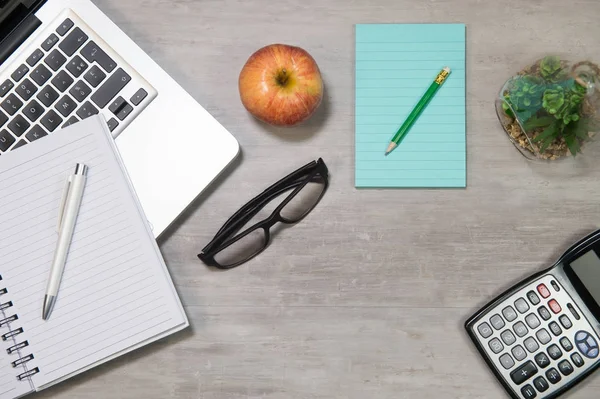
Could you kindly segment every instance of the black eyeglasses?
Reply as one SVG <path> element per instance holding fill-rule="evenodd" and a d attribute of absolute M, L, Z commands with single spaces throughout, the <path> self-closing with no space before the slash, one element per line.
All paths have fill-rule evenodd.
<path fill-rule="evenodd" d="M 311 212 L 320 201 L 328 187 L 328 168 L 320 157 L 317 161 L 313 161 L 293 172 L 268 188 L 241 208 L 232 216 L 226 222 L 198 256 L 205 264 L 222 269 L 229 269 L 240 265 L 255 257 L 269 246 L 271 238 L 270 229 L 279 222 L 286 224 L 294 224 L 299 222 Z M 243 230 L 264 207 L 278 197 L 291 191 L 267 218 L 251 225 Z"/>

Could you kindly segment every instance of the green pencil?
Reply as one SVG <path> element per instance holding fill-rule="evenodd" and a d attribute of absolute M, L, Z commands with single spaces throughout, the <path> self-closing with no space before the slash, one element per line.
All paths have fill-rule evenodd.
<path fill-rule="evenodd" d="M 393 151 L 412 126 L 416 121 L 450 73 L 450 68 L 445 66 L 414 108 L 392 139 L 385 153 L 386 156 Z"/>

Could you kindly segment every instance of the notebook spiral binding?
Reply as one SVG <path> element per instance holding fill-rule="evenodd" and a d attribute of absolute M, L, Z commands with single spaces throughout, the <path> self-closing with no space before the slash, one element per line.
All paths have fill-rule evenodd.
<path fill-rule="evenodd" d="M 6 288 L 0 288 L 0 327 L 9 326 L 10 331 L 0 336 L 3 341 L 8 341 L 9 339 L 13 339 L 24 332 L 23 328 L 19 327 L 17 328 L 13 328 L 9 325 L 19 319 L 17 314 L 6 317 L 6 310 L 14 306 L 13 305 L 12 301 L 3 302 L 1 298 L 9 292 Z M 29 342 L 25 340 L 11 347 L 6 350 L 9 355 L 15 354 L 20 355 L 20 350 L 29 346 Z M 24 365 L 34 359 L 34 354 L 28 354 L 12 362 L 11 365 L 15 368 Z M 25 366 L 26 372 L 17 375 L 17 379 L 21 381 L 26 379 L 40 372 L 39 368 L 37 367 L 29 369 Z M 3 279 L 0 275 L 0 281 Z"/>

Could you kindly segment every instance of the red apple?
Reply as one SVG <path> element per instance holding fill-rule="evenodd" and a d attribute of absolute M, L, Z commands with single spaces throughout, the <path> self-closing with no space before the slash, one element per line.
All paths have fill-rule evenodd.
<path fill-rule="evenodd" d="M 239 78 L 239 88 L 241 100 L 246 109 L 258 119 L 270 124 L 278 126 L 292 126 L 308 119 L 315 111 L 321 103 L 323 95 L 323 84 L 319 68 L 311 55 L 301 48 L 282 44 L 273 44 L 262 48 L 251 55 L 242 69 Z"/>

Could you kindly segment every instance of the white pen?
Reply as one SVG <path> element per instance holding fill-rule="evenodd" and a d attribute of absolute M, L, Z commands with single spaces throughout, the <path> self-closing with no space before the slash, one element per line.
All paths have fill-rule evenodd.
<path fill-rule="evenodd" d="M 47 321 L 52 311 L 55 303 L 67 258 L 78 214 L 82 199 L 87 176 L 87 165 L 77 163 L 73 174 L 68 178 L 61 202 L 59 211 L 58 230 L 58 239 L 52 264 L 43 305 L 42 319 Z"/>

